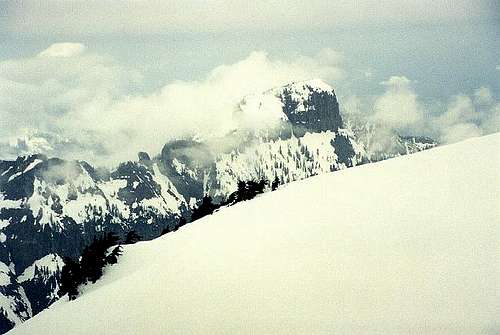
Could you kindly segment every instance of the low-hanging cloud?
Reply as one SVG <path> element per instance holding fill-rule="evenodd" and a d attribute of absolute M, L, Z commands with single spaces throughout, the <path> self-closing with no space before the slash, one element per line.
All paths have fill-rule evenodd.
<path fill-rule="evenodd" d="M 360 124 L 374 125 L 371 131 L 371 145 L 377 150 L 382 150 L 393 143 L 389 139 L 391 135 L 397 134 L 404 135 L 421 135 L 428 136 L 443 144 L 452 143 L 469 138 L 500 131 L 500 104 L 489 87 L 481 87 L 467 94 L 458 94 L 453 96 L 446 102 L 429 102 L 418 96 L 413 87 L 413 82 L 405 76 L 393 76 L 381 83 L 385 88 L 385 92 L 379 96 L 374 97 L 362 98 L 355 96 L 348 96 L 345 101 L 344 111 L 349 119 Z"/>
<path fill-rule="evenodd" d="M 500 131 L 500 103 L 494 98 L 490 89 L 486 87 L 480 87 L 469 95 L 461 94 L 453 97 L 448 104 L 447 110 L 435 120 L 442 141 L 446 143 L 453 143 L 471 137 L 479 136 L 490 133 Z"/>
<path fill-rule="evenodd" d="M 0 62 L 0 128 L 2 132 L 0 139 L 0 148 L 3 156 L 36 152 L 66 156 L 72 158 L 91 158 L 97 154 L 97 149 L 102 150 L 102 138 L 96 134 L 94 128 L 88 124 L 78 124 L 67 117 L 71 114 L 85 114 L 99 109 L 103 116 L 107 107 L 115 101 L 134 89 L 141 80 L 141 75 L 116 63 L 110 58 L 85 51 L 82 44 L 54 44 L 34 57 Z M 94 123 L 99 123 L 101 119 L 95 118 Z"/>
<path fill-rule="evenodd" d="M 139 94 L 144 78 L 136 71 L 121 65 L 111 58 L 93 53 L 80 43 L 59 43 L 50 46 L 33 57 L 0 62 L 0 158 L 11 158 L 19 154 L 39 153 L 73 159 L 84 159 L 97 164 L 113 165 L 120 161 L 134 159 L 138 151 L 146 151 L 153 155 L 157 154 L 168 140 L 182 138 L 211 138 L 225 134 L 237 126 L 232 114 L 236 106 L 244 96 L 264 91 L 290 82 L 320 78 L 335 86 L 348 87 L 349 73 L 343 69 L 345 61 L 341 54 L 330 49 L 323 50 L 314 56 L 297 56 L 292 59 L 272 59 L 264 52 L 253 52 L 238 62 L 218 66 L 201 79 L 194 81 L 174 81 L 151 93 Z M 416 94 L 412 80 L 400 75 L 391 77 L 381 83 L 385 90 L 381 95 L 373 97 L 357 97 L 341 91 L 340 101 L 347 119 L 374 124 L 379 129 L 375 144 L 382 148 L 391 142 L 386 140 L 393 134 L 412 135 L 427 135 L 443 143 L 449 143 L 470 137 L 500 131 L 500 104 L 489 87 L 481 87 L 474 91 L 454 96 L 435 107 Z"/>
<path fill-rule="evenodd" d="M 386 87 L 385 93 L 376 99 L 374 103 L 374 114 L 373 118 L 376 122 L 401 132 L 408 132 L 408 130 L 413 129 L 423 120 L 423 109 L 418 100 L 417 95 L 411 87 L 411 81 L 407 78 L 403 76 L 391 76 L 388 80 L 380 83 Z"/>
<path fill-rule="evenodd" d="M 244 59 L 235 63 L 218 66 L 205 77 L 197 81 L 177 81 L 166 85 L 159 90 L 149 94 L 137 95 L 137 89 L 142 83 L 142 75 L 121 66 L 109 58 L 86 51 L 84 45 L 73 43 L 64 43 L 51 46 L 34 57 L 0 62 L 0 98 L 1 128 L 5 130 L 0 140 L 3 156 L 38 152 L 108 164 L 122 160 L 133 159 L 138 151 L 148 151 L 154 154 L 159 152 L 167 140 L 187 136 L 205 137 L 223 134 L 234 127 L 232 116 L 235 106 L 242 97 L 293 81 L 304 80 L 319 77 L 332 82 L 341 79 L 344 73 L 339 67 L 342 57 L 333 50 L 326 49 L 312 57 L 299 56 L 291 60 L 273 60 L 264 52 L 254 52 Z"/>

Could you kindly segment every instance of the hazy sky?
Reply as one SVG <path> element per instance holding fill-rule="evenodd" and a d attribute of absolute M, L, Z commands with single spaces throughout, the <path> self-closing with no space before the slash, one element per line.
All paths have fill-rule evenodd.
<path fill-rule="evenodd" d="M 0 1 L 0 157 L 33 151 L 97 161 L 112 154 L 118 159 L 132 159 L 137 150 L 159 151 L 163 142 L 182 133 L 179 129 L 200 133 L 207 123 L 216 128 L 221 124 L 226 125 L 233 105 L 241 96 L 291 81 L 320 77 L 334 86 L 344 108 L 390 124 L 398 131 L 426 133 L 446 142 L 500 130 L 500 109 L 498 99 L 500 91 L 500 6 L 497 0 L 469 1 L 458 0 L 382 1 L 250 1 L 236 0 L 130 1 Z M 129 144 L 124 150 L 123 141 Z"/>

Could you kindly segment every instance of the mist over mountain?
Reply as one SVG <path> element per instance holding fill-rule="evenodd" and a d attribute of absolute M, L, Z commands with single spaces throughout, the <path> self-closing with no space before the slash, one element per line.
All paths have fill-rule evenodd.
<path fill-rule="evenodd" d="M 120 162 L 135 159 L 137 152 L 144 151 L 154 155 L 161 151 L 166 142 L 181 139 L 223 137 L 231 131 L 243 126 L 248 127 L 273 122 L 271 113 L 258 113 L 252 116 L 248 115 L 244 126 L 232 115 L 244 96 L 252 103 L 251 98 L 271 88 L 285 86 L 289 83 L 320 78 L 336 87 L 336 93 L 342 100 L 341 113 L 346 123 L 361 124 L 377 129 L 377 136 L 372 136 L 372 143 L 379 148 L 389 144 L 383 140 L 395 134 L 406 136 L 427 136 L 443 144 L 500 130 L 500 107 L 495 89 L 486 85 L 444 96 L 437 101 L 430 100 L 416 88 L 422 84 L 414 79 L 398 73 L 385 78 L 373 78 L 370 70 L 360 80 L 357 68 L 353 70 L 349 56 L 327 47 L 311 55 L 291 55 L 287 57 L 273 57 L 265 51 L 254 51 L 228 63 L 219 64 L 195 80 L 163 82 L 158 88 L 148 91 L 140 89 L 148 83 L 142 72 L 130 67 L 108 55 L 99 53 L 82 43 L 56 43 L 34 56 L 0 61 L 0 112 L 3 135 L 0 141 L 0 158 L 14 160 L 17 156 L 37 153 L 70 160 L 84 160 L 93 165 L 116 167 Z M 374 90 L 361 95 L 356 89 L 364 81 L 374 81 Z"/>
<path fill-rule="evenodd" d="M 498 270 L 496 266 L 498 209 L 495 179 L 499 161 L 495 151 L 500 130 L 500 67 L 498 59 L 500 4 L 497 0 L 408 0 L 403 3 L 392 0 L 337 1 L 149 0 L 94 1 L 0 1 L 0 335 L 12 329 L 21 333 L 157 333 L 275 333 L 490 334 L 498 332 Z"/>
<path fill-rule="evenodd" d="M 391 145 L 377 148 L 371 145 L 374 129 L 359 124 L 355 131 L 345 123 L 340 112 L 339 103 L 332 87 L 320 80 L 292 83 L 243 98 L 234 107 L 233 117 L 236 126 L 225 134 L 202 138 L 185 137 L 167 142 L 158 154 L 140 152 L 136 161 L 123 162 L 113 169 L 95 167 L 83 161 L 52 158 L 39 154 L 19 157 L 15 160 L 0 161 L 0 184 L 1 260 L 5 278 L 1 297 L 4 323 L 12 326 L 26 320 L 44 309 L 58 299 L 59 281 L 64 257 L 77 258 L 85 246 L 102 233 L 111 232 L 122 238 L 132 230 L 147 240 L 177 229 L 181 218 L 189 218 L 204 196 L 211 196 L 216 202 L 223 202 L 237 189 L 239 181 L 277 181 L 282 184 L 383 159 L 407 154 L 434 147 L 437 142 L 423 137 L 404 137 L 394 133 L 384 140 Z"/>

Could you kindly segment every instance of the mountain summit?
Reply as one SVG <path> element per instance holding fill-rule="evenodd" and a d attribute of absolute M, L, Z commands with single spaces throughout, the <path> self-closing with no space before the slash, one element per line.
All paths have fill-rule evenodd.
<path fill-rule="evenodd" d="M 296 136 L 303 136 L 305 132 L 336 131 L 344 126 L 339 110 L 339 106 L 333 88 L 321 80 L 317 79 L 303 82 L 292 83 L 278 88 L 272 89 L 261 94 L 251 95 L 244 98 L 239 105 L 236 113 L 237 117 L 247 121 L 251 121 L 251 127 L 258 127 L 258 122 L 268 127 L 270 123 L 279 121 L 287 122 L 291 125 Z"/>

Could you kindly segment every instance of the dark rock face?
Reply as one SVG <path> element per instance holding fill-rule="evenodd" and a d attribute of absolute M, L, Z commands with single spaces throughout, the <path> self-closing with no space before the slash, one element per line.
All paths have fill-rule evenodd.
<path fill-rule="evenodd" d="M 55 294 L 59 289 L 59 282 L 61 267 L 57 267 L 54 271 L 48 267 L 34 265 L 32 277 L 20 283 L 23 288 L 27 298 L 31 303 L 32 314 L 36 315 L 58 299 Z M 56 262 L 55 259 L 57 256 L 50 255 L 45 257 L 46 259 L 51 256 L 55 258 L 48 261 Z M 59 260 L 62 266 L 62 259 Z"/>
<path fill-rule="evenodd" d="M 125 204 L 130 205 L 143 199 L 149 199 L 160 196 L 161 191 L 160 187 L 153 179 L 146 166 L 136 164 L 132 162 L 121 163 L 118 168 L 111 174 L 111 178 L 113 179 L 126 181 L 126 186 L 122 188 L 118 191 L 119 198 L 124 200 Z"/>
<path fill-rule="evenodd" d="M 3 334 L 7 332 L 12 329 L 15 325 L 15 323 L 8 318 L 4 313 L 0 313 L 0 334 Z"/>
<path fill-rule="evenodd" d="M 352 160 L 356 155 L 355 151 L 348 137 L 344 135 L 340 134 L 335 137 L 331 144 L 335 148 L 335 152 L 337 155 L 338 161 L 348 167 L 352 166 Z"/>
<path fill-rule="evenodd" d="M 29 156 L 19 157 L 14 161 L 0 161 L 0 192 L 4 195 L 4 199 L 17 200 L 31 196 L 33 192 L 33 181 L 36 170 L 34 169 L 27 170 L 30 165 L 35 164 L 38 160 L 45 161 L 48 159 L 42 155 L 33 155 Z"/>
<path fill-rule="evenodd" d="M 191 197 L 198 200 L 203 198 L 206 190 L 204 182 L 209 175 L 214 173 L 214 168 L 215 154 L 207 143 L 199 142 L 192 140 L 178 140 L 167 143 L 164 147 L 159 158 L 161 170 L 174 185 L 177 190 L 182 194 L 188 202 Z"/>
<path fill-rule="evenodd" d="M 307 131 L 312 132 L 331 131 L 335 132 L 344 127 L 342 119 L 339 110 L 339 105 L 335 95 L 334 91 L 327 91 L 319 90 L 311 85 L 303 84 L 301 88 L 308 95 L 306 99 L 303 98 L 304 94 L 299 95 L 299 99 L 295 98 L 298 84 L 290 85 L 284 88 L 279 96 L 283 104 L 283 111 L 286 115 L 293 126 L 294 134 L 299 137 L 304 135 Z"/>
<path fill-rule="evenodd" d="M 144 152 L 139 152 L 138 155 L 139 162 L 146 162 L 151 161 L 151 159 L 148 153 Z"/>

